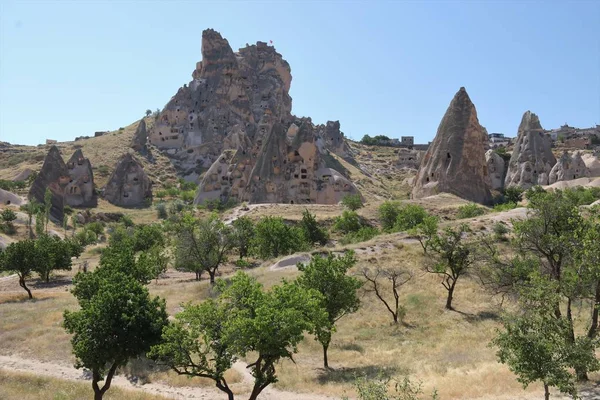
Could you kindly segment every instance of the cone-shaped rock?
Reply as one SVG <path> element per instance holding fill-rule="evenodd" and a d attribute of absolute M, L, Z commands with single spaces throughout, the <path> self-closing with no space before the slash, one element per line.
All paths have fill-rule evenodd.
<path fill-rule="evenodd" d="M 42 168 L 38 174 L 32 185 L 28 196 L 30 200 L 34 199 L 43 205 L 46 188 L 50 189 L 52 195 L 50 213 L 50 218 L 56 222 L 62 222 L 63 218 L 64 202 L 64 190 L 70 179 L 66 165 L 63 160 L 59 150 L 56 146 L 52 146 L 49 151 L 44 161 Z"/>
<path fill-rule="evenodd" d="M 92 167 L 89 159 L 85 158 L 81 149 L 77 149 L 67 163 L 67 167 L 70 180 L 65 189 L 65 204 L 76 207 L 93 207 L 97 206 L 97 198 L 94 186 L 93 173 Z"/>
<path fill-rule="evenodd" d="M 590 176 L 588 168 L 583 160 L 579 151 L 575 152 L 572 156 L 566 150 L 562 155 L 552 169 L 549 176 L 549 184 L 552 184 L 556 182 L 576 179 Z"/>
<path fill-rule="evenodd" d="M 549 182 L 549 176 L 553 166 L 556 164 L 556 160 L 551 150 L 551 140 L 549 136 L 543 133 L 543 129 L 537 115 L 527 110 L 523 115 L 522 120 L 518 129 L 518 135 L 509 164 L 505 183 L 505 187 L 514 186 L 519 186 L 526 189 L 536 185 L 547 185 Z"/>
<path fill-rule="evenodd" d="M 486 204 L 491 202 L 490 183 L 485 156 L 485 146 L 487 138 L 478 120 L 476 110 L 465 89 L 461 88 L 455 95 L 440 124 L 435 138 L 429 147 L 419 167 L 412 194 L 414 198 L 421 198 L 444 192 L 454 194 L 462 198 L 479 203 Z"/>
<path fill-rule="evenodd" d="M 498 153 L 491 149 L 485 154 L 489 175 L 490 175 L 491 189 L 499 191 L 503 190 L 507 166 L 505 160 Z"/>
<path fill-rule="evenodd" d="M 152 199 L 151 182 L 144 170 L 142 164 L 135 158 L 131 154 L 127 153 L 121 157 L 117 164 L 115 169 L 109 179 L 104 191 L 104 197 L 111 203 L 118 206 L 127 207 L 133 207 L 142 206 Z"/>
<path fill-rule="evenodd" d="M 131 144 L 131 148 L 143 155 L 147 155 L 147 134 L 146 123 L 143 117 L 137 127 L 136 131 Z"/>

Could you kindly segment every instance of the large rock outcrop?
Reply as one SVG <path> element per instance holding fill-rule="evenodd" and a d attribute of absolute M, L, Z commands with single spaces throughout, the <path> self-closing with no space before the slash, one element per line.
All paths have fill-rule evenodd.
<path fill-rule="evenodd" d="M 137 152 L 145 156 L 148 152 L 147 145 L 147 130 L 146 123 L 144 118 L 142 118 L 137 126 L 136 131 L 132 140 L 130 147 Z"/>
<path fill-rule="evenodd" d="M 491 202 L 490 182 L 485 155 L 485 148 L 488 138 L 484 133 L 478 120 L 476 110 L 465 89 L 461 88 L 455 95 L 440 124 L 435 138 L 427 150 L 419 168 L 412 194 L 414 198 L 421 198 L 444 192 L 454 194 L 462 198 L 479 203 L 486 204 Z"/>
<path fill-rule="evenodd" d="M 93 171 L 89 159 L 85 158 L 81 149 L 77 149 L 68 161 L 67 166 L 68 172 L 70 179 L 65 188 L 65 204 L 74 207 L 93 207 L 97 206 L 97 198 L 94 184 Z"/>
<path fill-rule="evenodd" d="M 51 200 L 50 217 L 54 222 L 62 222 L 64 214 L 65 197 L 64 199 L 65 188 L 69 183 L 70 177 L 66 166 L 58 148 L 53 145 L 46 156 L 42 168 L 39 172 L 30 189 L 28 196 L 30 200 L 34 199 L 40 203 L 44 203 L 44 197 L 47 188 L 52 194 Z"/>
<path fill-rule="evenodd" d="M 406 148 L 398 148 L 398 158 L 396 164 L 397 167 L 402 168 L 414 169 L 418 169 L 424 152 L 419 150 L 415 150 Z"/>
<path fill-rule="evenodd" d="M 538 116 L 530 111 L 527 111 L 523 116 L 518 130 L 518 134 L 512 155 L 510 159 L 507 174 L 505 181 L 505 187 L 515 186 L 519 186 L 526 189 L 536 185 L 548 185 L 549 181 L 549 176 L 553 166 L 556 164 L 556 160 L 551 150 L 551 140 L 550 136 L 545 134 L 539 120 Z"/>
<path fill-rule="evenodd" d="M 485 154 L 488 171 L 490 177 L 491 189 L 494 190 L 501 191 L 504 187 L 504 183 L 507 167 L 504 159 L 498 153 L 491 149 L 485 153 Z"/>
<path fill-rule="evenodd" d="M 319 138 L 319 144 L 331 152 L 345 159 L 349 160 L 353 159 L 351 151 L 343 133 L 340 129 L 340 121 L 327 121 L 326 124 L 317 125 L 315 128 L 316 133 Z"/>
<path fill-rule="evenodd" d="M 590 173 L 581 155 L 578 151 L 571 155 L 568 151 L 564 151 L 562 155 L 553 167 L 549 175 L 549 183 L 550 185 L 560 181 L 572 180 L 590 176 Z"/>
<path fill-rule="evenodd" d="M 7 191 L 3 189 L 0 189 L 0 204 L 3 205 L 10 205 L 19 206 L 23 203 L 23 199 L 19 196 L 11 192 Z"/>
<path fill-rule="evenodd" d="M 141 163 L 134 157 L 128 153 L 122 156 L 118 162 L 104 190 L 104 196 L 106 200 L 115 205 L 123 207 L 137 207 L 145 205 L 152 200 L 152 185 L 150 180 L 145 172 Z"/>

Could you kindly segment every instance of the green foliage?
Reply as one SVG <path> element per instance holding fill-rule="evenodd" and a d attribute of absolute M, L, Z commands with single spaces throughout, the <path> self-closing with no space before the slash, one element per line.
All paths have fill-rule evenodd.
<path fill-rule="evenodd" d="M 485 208 L 481 207 L 474 203 L 471 203 L 458 207 L 457 214 L 457 219 L 462 219 L 473 218 L 485 214 Z"/>
<path fill-rule="evenodd" d="M 422 398 L 422 382 L 412 382 L 409 377 L 405 376 L 401 381 L 393 381 L 388 378 L 369 379 L 365 377 L 358 377 L 354 383 L 358 396 L 358 400 L 418 400 Z M 439 400 L 436 389 L 434 389 L 431 400 Z M 346 396 L 343 400 L 349 400 Z"/>
<path fill-rule="evenodd" d="M 508 155 L 507 150 L 505 147 L 502 146 L 495 148 L 493 151 L 497 154 L 501 156 L 506 156 Z"/>
<path fill-rule="evenodd" d="M 343 245 L 362 242 L 367 241 L 378 235 L 380 232 L 376 227 L 364 226 L 359 229 L 359 230 L 354 232 L 350 232 L 346 234 L 340 239 L 340 243 Z"/>
<path fill-rule="evenodd" d="M 129 215 L 124 214 L 124 215 L 121 216 L 120 221 L 126 227 L 132 227 L 135 225 L 132 219 Z"/>
<path fill-rule="evenodd" d="M 422 222 L 409 231 L 409 234 L 416 237 L 423 249 L 424 253 L 426 253 L 433 237 L 437 234 L 438 230 L 439 218 L 436 216 L 429 215 L 424 218 Z"/>
<path fill-rule="evenodd" d="M 248 255 L 255 235 L 255 227 L 253 221 L 248 217 L 243 216 L 238 218 L 232 222 L 232 233 L 233 247 L 238 250 L 240 260 Z"/>
<path fill-rule="evenodd" d="M 8 191 L 13 191 L 19 189 L 23 189 L 27 186 L 27 182 L 23 181 L 15 181 L 0 179 L 0 189 L 2 189 Z"/>
<path fill-rule="evenodd" d="M 185 214 L 178 223 L 175 228 L 175 262 L 176 268 L 187 271 L 196 273 L 196 279 L 200 280 L 202 272 L 206 271 L 209 273 L 211 285 L 215 283 L 215 275 L 220 265 L 227 260 L 227 252 L 233 247 L 234 243 L 230 227 L 226 226 L 215 214 L 207 218 L 199 219 L 194 218 L 191 214 Z"/>
<path fill-rule="evenodd" d="M 43 235 L 45 232 L 45 222 L 44 224 L 45 219 L 45 215 L 42 206 L 40 206 L 40 208 L 36 214 L 35 219 L 36 217 L 35 227 L 35 231 L 37 236 Z"/>
<path fill-rule="evenodd" d="M 104 229 L 105 225 L 104 223 L 99 221 L 94 221 L 96 222 L 91 222 L 85 225 L 85 229 L 94 233 L 98 236 L 103 235 L 104 233 Z"/>
<path fill-rule="evenodd" d="M 281 217 L 264 216 L 258 221 L 255 228 L 256 232 L 253 245 L 254 251 L 260 258 L 265 259 L 282 255 L 286 255 L 300 250 L 306 247 L 303 238 L 302 233 L 299 229 L 286 225 Z"/>
<path fill-rule="evenodd" d="M 309 212 L 307 208 L 303 212 L 303 216 L 301 222 L 300 220 L 299 228 L 301 231 L 304 242 L 305 242 L 311 246 L 315 244 L 324 245 L 328 242 L 329 238 L 327 231 L 324 228 L 320 227 L 314 215 Z"/>
<path fill-rule="evenodd" d="M 203 204 L 198 206 L 200 208 L 204 208 L 210 211 L 222 212 L 232 208 L 236 207 L 238 203 L 236 199 L 230 198 L 224 202 L 219 199 L 209 200 L 205 200 Z"/>
<path fill-rule="evenodd" d="M 504 193 L 505 202 L 507 203 L 511 203 L 518 204 L 522 199 L 524 191 L 521 187 L 517 186 L 511 186 L 507 188 L 505 188 Z"/>
<path fill-rule="evenodd" d="M 189 190 L 187 191 L 182 191 L 181 194 L 181 200 L 187 203 L 191 203 L 194 201 L 195 195 L 195 190 Z"/>
<path fill-rule="evenodd" d="M 359 215 L 354 211 L 344 210 L 341 216 L 337 217 L 334 222 L 333 227 L 334 230 L 341 232 L 345 234 L 357 232 L 364 226 L 362 221 Z"/>
<path fill-rule="evenodd" d="M 49 220 L 50 216 L 50 212 L 52 205 L 51 201 L 52 199 L 52 193 L 50 189 L 46 188 L 44 196 L 44 205 L 43 203 L 44 211 L 44 215 L 45 231 L 47 234 L 48 230 Z"/>
<path fill-rule="evenodd" d="M 422 224 L 425 219 L 428 215 L 424 208 L 418 205 L 407 204 L 400 208 L 395 222 L 393 228 L 394 231 L 404 231 L 412 229 L 421 224 Z"/>
<path fill-rule="evenodd" d="M 145 111 L 145 113 L 146 117 L 150 116 L 152 114 L 152 110 L 148 109 Z"/>
<path fill-rule="evenodd" d="M 370 145 L 380 145 L 384 146 L 389 145 L 390 138 L 384 135 L 377 135 L 373 137 L 372 137 L 368 135 L 364 135 L 360 142 L 361 144 Z"/>
<path fill-rule="evenodd" d="M 174 200 L 170 205 L 168 211 L 170 216 L 175 217 L 179 214 L 186 209 L 186 204 L 180 200 Z"/>
<path fill-rule="evenodd" d="M 154 247 L 165 247 L 165 239 L 163 233 L 163 228 L 158 224 L 150 224 L 148 225 L 139 225 L 135 227 L 133 234 L 133 248 L 135 252 L 141 251 L 145 251 L 150 249 Z"/>
<path fill-rule="evenodd" d="M 303 337 L 304 333 L 314 331 L 314 321 L 325 319 L 325 314 L 320 305 L 321 298 L 318 293 L 287 282 L 272 287 L 267 293 L 255 279 L 239 271 L 229 282 L 218 280 L 217 289 L 220 294 L 216 299 L 210 299 L 199 305 L 188 304 L 163 331 L 162 342 L 151 349 L 149 356 L 166 364 L 180 374 L 209 378 L 215 381 L 217 388 L 228 394 L 229 399 L 234 398 L 223 373 L 240 357 L 256 356 L 256 361 L 249 363 L 255 381 L 250 398 L 255 400 L 262 390 L 271 384 L 277 382 L 276 366 L 281 359 L 291 359 Z"/>
<path fill-rule="evenodd" d="M 157 217 L 160 219 L 167 219 L 168 217 L 167 208 L 165 203 L 161 202 L 162 203 L 158 203 L 155 207 L 157 212 Z"/>
<path fill-rule="evenodd" d="M 593 145 L 600 145 L 600 136 L 596 135 L 591 135 L 590 138 L 590 143 Z"/>
<path fill-rule="evenodd" d="M 161 200 L 163 200 L 166 196 L 167 198 L 167 194 L 166 190 L 157 190 L 154 194 L 155 197 Z"/>
<path fill-rule="evenodd" d="M 81 230 L 75 234 L 75 240 L 77 240 L 80 245 L 85 247 L 86 246 L 91 245 L 97 243 L 98 239 L 98 236 L 93 231 L 85 229 Z"/>
<path fill-rule="evenodd" d="M 72 215 L 74 210 L 73 209 L 71 206 L 67 205 L 66 204 L 63 208 L 63 210 L 64 214 L 68 215 Z"/>
<path fill-rule="evenodd" d="M 180 178 L 179 181 L 179 186 L 182 191 L 191 191 L 195 192 L 197 190 L 198 184 L 197 184 L 194 182 L 189 182 L 182 178 Z"/>
<path fill-rule="evenodd" d="M 106 165 L 102 164 L 97 167 L 97 171 L 98 175 L 102 176 L 106 176 L 110 175 L 110 168 Z"/>
<path fill-rule="evenodd" d="M 352 211 L 355 211 L 363 207 L 363 203 L 360 194 L 355 194 L 351 195 L 347 195 L 342 198 L 341 202 L 343 206 Z"/>
<path fill-rule="evenodd" d="M 495 212 L 502 212 L 511 210 L 517 207 L 517 204 L 512 202 L 506 202 L 508 203 L 498 204 L 494 205 L 493 210 Z"/>
<path fill-rule="evenodd" d="M 563 193 L 565 197 L 575 205 L 578 206 L 584 205 L 588 205 L 594 202 L 600 198 L 600 187 L 590 187 L 588 188 L 580 187 L 565 189 Z"/>
<path fill-rule="evenodd" d="M 384 231 L 390 231 L 393 229 L 401 209 L 401 203 L 394 201 L 386 201 L 382 204 L 381 204 L 378 210 L 379 218 L 381 224 Z"/>
<path fill-rule="evenodd" d="M 64 311 L 64 326 L 67 332 L 73 335 L 71 340 L 77 368 L 86 368 L 92 371 L 92 384 L 96 397 L 101 399 L 103 394 L 109 389 L 111 381 L 118 367 L 124 366 L 130 359 L 143 355 L 159 342 L 162 330 L 168 323 L 164 300 L 157 298 L 151 299 L 147 289 L 129 275 L 122 273 L 104 274 L 98 273 L 102 267 L 91 273 L 83 274 L 75 283 L 74 294 L 77 298 L 81 309 L 77 311 Z M 92 291 L 80 291 L 78 285 L 96 288 Z M 102 380 L 106 381 L 101 389 L 97 383 Z"/>
<path fill-rule="evenodd" d="M 74 254 L 71 253 L 80 248 L 77 246 L 72 246 L 70 242 L 53 235 L 49 235 L 43 234 L 35 242 L 35 248 L 37 261 L 37 265 L 35 271 L 39 273 L 40 277 L 48 283 L 52 271 L 59 270 L 71 270 L 71 258 Z"/>
<path fill-rule="evenodd" d="M 15 212 L 9 208 L 5 208 L 0 214 L 0 219 L 2 220 L 3 224 L 0 226 L 1 230 L 10 235 L 16 232 L 16 230 L 14 226 L 13 221 L 17 219 L 17 216 Z"/>
<path fill-rule="evenodd" d="M 508 227 L 502 222 L 496 222 L 493 226 L 493 232 L 496 239 L 496 240 L 505 241 L 507 240 L 506 235 L 509 231 Z"/>
<path fill-rule="evenodd" d="M 160 273 L 165 272 L 168 259 L 162 251 L 162 239 L 143 237 L 142 240 L 136 238 L 134 233 L 134 236 L 127 235 L 121 240 L 115 240 L 118 236 L 113 236 L 107 247 L 103 249 L 100 258 L 101 274 L 123 273 L 132 277 L 142 284 L 146 284 L 158 277 Z"/>
<path fill-rule="evenodd" d="M 27 224 L 29 232 L 29 237 L 33 239 L 33 235 L 32 226 L 33 216 L 39 213 L 40 209 L 40 204 L 34 199 L 30 199 L 32 200 L 28 203 L 20 206 L 20 210 L 26 213 L 28 217 L 28 222 Z"/>
<path fill-rule="evenodd" d="M 26 284 L 26 279 L 30 277 L 31 273 L 35 271 L 39 265 L 38 262 L 37 252 L 35 246 L 35 241 L 29 239 L 9 244 L 4 251 L 0 252 L 0 270 L 17 274 L 19 278 L 19 284 L 28 294 L 29 299 L 33 298 L 30 290 Z"/>
<path fill-rule="evenodd" d="M 318 291 L 322 296 L 320 305 L 327 313 L 327 318 L 314 320 L 316 331 L 316 339 L 323 346 L 324 362 L 324 367 L 328 369 L 327 350 L 330 344 L 332 335 L 335 330 L 335 323 L 345 315 L 356 312 L 360 305 L 360 300 L 356 292 L 362 285 L 361 281 L 354 277 L 346 274 L 356 264 L 357 260 L 353 251 L 348 251 L 342 256 L 335 256 L 330 252 L 327 257 L 313 256 L 308 264 L 298 264 L 298 268 L 302 273 L 297 280 L 297 284 L 306 289 Z"/>

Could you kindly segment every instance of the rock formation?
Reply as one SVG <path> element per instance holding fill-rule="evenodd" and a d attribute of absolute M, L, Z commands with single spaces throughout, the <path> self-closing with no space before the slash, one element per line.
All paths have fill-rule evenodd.
<path fill-rule="evenodd" d="M 316 125 L 316 133 L 320 140 L 319 139 L 320 144 L 332 153 L 336 154 L 345 159 L 352 159 L 351 149 L 345 139 L 344 133 L 340 131 L 340 121 L 327 121 L 327 124 Z"/>
<path fill-rule="evenodd" d="M 551 140 L 549 136 L 543 133 L 543 129 L 536 114 L 527 111 L 523 116 L 518 130 L 518 134 L 512 155 L 510 159 L 507 173 L 505 181 L 505 187 L 514 186 L 519 186 L 526 189 L 536 185 L 548 185 L 550 172 L 555 164 L 556 160 L 551 150 Z"/>
<path fill-rule="evenodd" d="M 580 152 L 576 152 L 572 155 L 566 151 L 564 151 L 561 157 L 557 161 L 550 172 L 549 177 L 549 185 L 553 184 L 556 182 L 577 179 L 584 177 L 589 177 L 590 175 L 589 171 L 581 156 Z"/>
<path fill-rule="evenodd" d="M 397 167 L 402 168 L 417 169 L 419 168 L 423 153 L 423 151 L 416 150 L 405 148 L 398 148 L 398 158 L 396 164 Z"/>
<path fill-rule="evenodd" d="M 130 147 L 137 152 L 145 156 L 148 152 L 147 145 L 147 132 L 146 123 L 144 118 L 142 118 L 139 123 L 131 143 Z"/>
<path fill-rule="evenodd" d="M 289 93 L 292 78 L 290 66 L 274 48 L 263 42 L 244 47 L 235 54 L 226 40 L 213 29 L 203 31 L 202 42 L 202 61 L 197 64 L 189 84 L 183 86 L 159 114 L 158 121 L 149 133 L 149 140 L 169 157 L 180 174 L 188 180 L 195 180 L 208 168 L 200 184 L 195 201 L 201 203 L 207 200 L 232 198 L 242 201 L 265 202 L 337 202 L 340 196 L 332 187 L 345 179 L 339 172 L 339 164 L 329 153 L 326 137 L 321 139 L 310 119 L 297 120 L 291 113 L 292 102 Z M 331 148 L 342 153 L 345 149 L 338 123 L 333 123 L 328 132 L 324 127 L 323 135 L 331 138 Z M 336 166 L 338 171 L 324 172 L 326 182 L 331 182 L 332 188 L 318 182 L 322 180 L 316 171 Z M 294 157 L 294 152 L 310 154 L 310 160 L 299 155 Z M 348 181 L 348 192 L 357 191 Z M 288 163 L 289 153 L 296 161 Z"/>
<path fill-rule="evenodd" d="M 451 193 L 468 200 L 485 204 L 490 203 L 492 199 L 490 188 L 490 179 L 485 158 L 485 147 L 488 139 L 479 123 L 476 110 L 465 89 L 461 88 L 455 95 L 440 124 L 435 138 L 427 150 L 419 168 L 412 194 L 413 198 L 421 198 L 444 192 Z"/>
<path fill-rule="evenodd" d="M 504 187 L 504 182 L 506 173 L 506 169 L 507 165 L 502 157 L 497 153 L 494 150 L 490 149 L 485 154 L 486 161 L 491 184 L 491 189 L 494 190 L 501 191 Z"/>
<path fill-rule="evenodd" d="M 97 198 L 94 184 L 92 167 L 89 159 L 85 158 L 81 149 L 77 149 L 67 163 L 67 167 L 70 180 L 65 189 L 65 204 L 74 207 L 93 207 L 97 206 Z"/>
<path fill-rule="evenodd" d="M 56 222 L 62 222 L 63 218 L 65 188 L 71 179 L 68 172 L 67 167 L 63 160 L 59 150 L 56 146 L 51 146 L 41 169 L 33 183 L 30 189 L 29 196 L 29 200 L 34 199 L 40 203 L 44 203 L 44 198 L 47 187 L 51 191 L 52 195 L 51 201 L 50 218 Z"/>
<path fill-rule="evenodd" d="M 4 190 L 0 188 L 0 204 L 5 205 L 12 205 L 19 206 L 23 203 L 23 199 L 19 196 L 9 191 Z"/>
<path fill-rule="evenodd" d="M 123 207 L 134 207 L 143 206 L 152 199 L 151 181 L 145 172 L 141 163 L 134 157 L 128 153 L 121 157 L 109 179 L 104 191 L 104 197 L 112 204 Z"/>

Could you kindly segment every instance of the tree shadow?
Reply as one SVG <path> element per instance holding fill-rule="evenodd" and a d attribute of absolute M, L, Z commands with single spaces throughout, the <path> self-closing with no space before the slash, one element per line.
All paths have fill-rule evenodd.
<path fill-rule="evenodd" d="M 340 346 L 338 347 L 342 350 L 349 351 L 354 351 L 358 352 L 362 354 L 364 353 L 364 348 L 360 345 L 356 343 L 348 343 Z"/>
<path fill-rule="evenodd" d="M 453 311 L 464 316 L 467 321 L 471 323 L 482 322 L 488 320 L 496 321 L 500 320 L 500 316 L 498 313 L 490 311 L 480 311 L 476 314 L 468 313 L 464 312 L 455 309 L 451 311 Z"/>
<path fill-rule="evenodd" d="M 35 280 L 28 284 L 31 288 L 36 289 L 53 289 L 68 286 L 72 284 L 72 278 L 68 277 L 60 277 L 58 278 L 52 279 L 48 282 L 41 280 Z"/>
<path fill-rule="evenodd" d="M 52 299 L 52 297 L 38 298 L 35 297 L 35 293 L 33 293 L 33 298 L 31 299 L 30 300 L 25 292 L 24 294 L 14 298 L 4 299 L 3 300 L 0 296 L 0 304 L 12 304 L 35 303 L 46 301 Z"/>
<path fill-rule="evenodd" d="M 377 365 L 368 365 L 368 366 L 334 369 L 322 369 L 317 377 L 320 384 L 331 383 L 341 383 L 354 382 L 357 378 L 362 377 L 369 380 L 374 379 L 383 379 L 390 378 L 398 373 L 398 367 L 391 367 L 383 368 Z"/>

